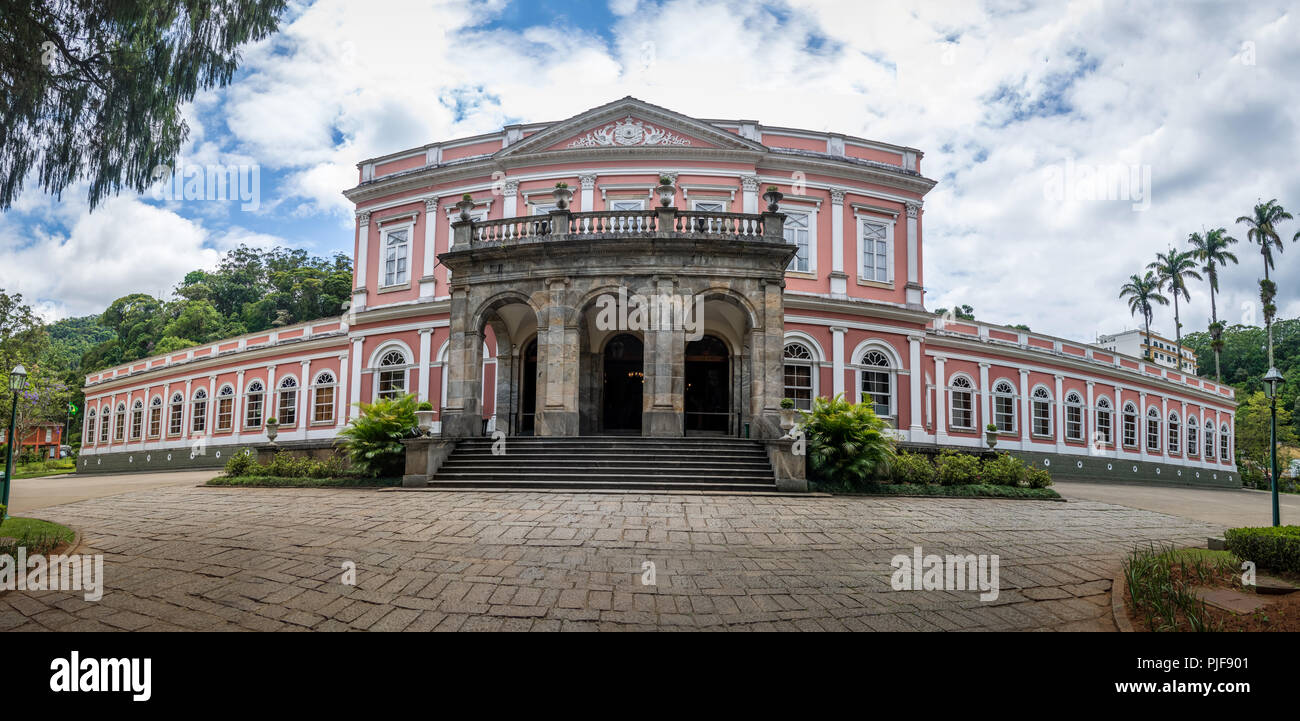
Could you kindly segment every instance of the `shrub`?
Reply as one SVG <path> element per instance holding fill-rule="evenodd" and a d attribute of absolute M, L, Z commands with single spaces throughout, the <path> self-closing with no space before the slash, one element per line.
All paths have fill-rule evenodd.
<path fill-rule="evenodd" d="M 793 399 L 789 398 L 783 398 L 780 402 L 780 408 L 785 409 L 791 409 L 795 408 L 795 403 Z"/>
<path fill-rule="evenodd" d="M 895 482 L 909 484 L 929 484 L 935 480 L 936 470 L 928 455 L 920 453 L 902 452 L 896 456 L 891 468 L 891 476 Z"/>
<path fill-rule="evenodd" d="M 225 465 L 225 475 L 233 477 L 248 475 L 251 470 L 257 465 L 255 458 L 248 449 L 242 449 L 235 452 L 227 461 Z"/>
<path fill-rule="evenodd" d="M 412 394 L 397 398 L 384 398 L 370 404 L 360 403 L 360 414 L 346 425 L 339 434 L 353 467 L 371 476 L 400 474 L 404 467 L 405 449 L 400 440 L 412 437 L 416 434 L 417 421 L 415 417 L 416 399 Z"/>
<path fill-rule="evenodd" d="M 1300 573 L 1300 526 L 1290 526 L 1228 529 L 1225 533 L 1226 548 L 1241 559 L 1251 561 L 1266 569 L 1295 573 Z"/>
<path fill-rule="evenodd" d="M 1008 486 L 1020 486 L 1026 479 L 1027 467 L 1023 461 L 1007 453 L 999 453 L 993 458 L 984 461 L 982 471 L 983 481 L 990 484 Z"/>
<path fill-rule="evenodd" d="M 265 465 L 251 464 L 244 472 L 237 475 L 246 476 L 292 478 L 338 478 L 355 476 L 343 459 L 332 457 L 323 461 L 303 456 L 295 456 L 282 450 L 274 456 L 270 463 Z M 227 467 L 227 475 L 236 475 L 229 472 L 229 461 Z"/>
<path fill-rule="evenodd" d="M 1053 483 L 1050 473 L 1046 469 L 1030 467 L 1026 469 L 1026 479 L 1030 488 L 1046 488 L 1052 485 Z"/>
<path fill-rule="evenodd" d="M 828 481 L 853 484 L 886 472 L 894 458 L 894 441 L 885 434 L 886 423 L 875 414 L 869 403 L 850 404 L 840 394 L 831 399 L 815 398 L 811 410 L 803 414 L 802 425 L 807 438 L 809 463 L 817 477 Z"/>
<path fill-rule="evenodd" d="M 974 455 L 945 449 L 936 460 L 937 476 L 940 483 L 944 485 L 960 485 L 980 483 L 980 462 L 978 457 Z"/>
<path fill-rule="evenodd" d="M 417 411 L 431 411 L 435 409 L 432 403 L 428 401 L 424 401 L 419 403 L 416 408 Z"/>

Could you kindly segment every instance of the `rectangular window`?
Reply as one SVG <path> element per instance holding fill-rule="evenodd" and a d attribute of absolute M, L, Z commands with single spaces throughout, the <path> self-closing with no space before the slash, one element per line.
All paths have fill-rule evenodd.
<path fill-rule="evenodd" d="M 100 419 L 100 443 L 106 443 L 109 439 L 111 420 L 110 416 L 105 412 Z"/>
<path fill-rule="evenodd" d="M 1229 451 L 1229 441 L 1227 429 L 1225 426 L 1221 431 L 1220 436 L 1220 458 L 1226 461 L 1230 458 Z"/>
<path fill-rule="evenodd" d="M 953 427 L 966 429 L 973 428 L 974 424 L 973 417 L 973 394 L 966 390 L 952 391 L 952 415 L 951 422 Z"/>
<path fill-rule="evenodd" d="M 1083 437 L 1082 408 L 1074 405 L 1069 405 L 1066 409 L 1066 436 L 1068 440 L 1082 441 Z"/>
<path fill-rule="evenodd" d="M 206 398 L 194 401 L 192 410 L 191 429 L 191 433 L 202 433 L 206 431 L 206 419 L 207 403 Z"/>
<path fill-rule="evenodd" d="M 250 428 L 261 428 L 263 420 L 263 403 L 264 395 L 261 393 L 253 393 L 246 396 L 246 418 L 245 427 Z"/>
<path fill-rule="evenodd" d="M 161 406 L 155 406 L 150 408 L 149 429 L 149 437 L 154 438 L 159 437 L 161 430 L 161 424 L 162 410 Z"/>
<path fill-rule="evenodd" d="M 405 385 L 406 371 L 404 370 L 386 370 L 379 373 L 377 393 L 377 398 L 398 398 L 405 394 Z"/>
<path fill-rule="evenodd" d="M 1159 420 L 1149 417 L 1147 425 L 1147 447 L 1149 451 L 1159 452 L 1160 448 L 1160 435 Z"/>
<path fill-rule="evenodd" d="M 889 251 L 888 224 L 867 220 L 861 220 L 861 235 L 863 264 L 861 276 L 863 280 L 881 282 L 889 282 Z"/>
<path fill-rule="evenodd" d="M 792 399 L 795 403 L 795 407 L 802 410 L 811 410 L 812 382 L 811 367 L 804 365 L 784 365 L 784 397 Z"/>
<path fill-rule="evenodd" d="M 45 437 L 44 441 L 47 443 L 51 443 L 53 439 L 53 434 L 52 429 L 47 428 L 45 431 Z"/>
<path fill-rule="evenodd" d="M 168 434 L 172 436 L 177 436 L 181 434 L 183 430 L 183 422 L 182 417 L 183 413 L 183 403 L 179 402 L 175 402 L 171 405 L 169 423 Z"/>
<path fill-rule="evenodd" d="M 1180 448 L 1179 429 L 1177 423 L 1170 422 L 1169 426 L 1168 437 L 1168 453 L 1175 454 L 1179 452 Z"/>
<path fill-rule="evenodd" d="M 1046 401 L 1034 401 L 1032 404 L 1032 433 L 1039 436 L 1052 436 L 1051 417 L 1051 409 L 1050 402 Z"/>
<path fill-rule="evenodd" d="M 124 409 L 119 409 L 115 415 L 114 440 L 117 442 L 122 442 L 125 438 L 125 432 L 126 414 Z"/>
<path fill-rule="evenodd" d="M 1187 453 L 1190 455 L 1199 455 L 1199 442 L 1197 436 L 1198 430 L 1196 426 L 1189 423 L 1187 443 L 1188 443 L 1188 448 Z"/>
<path fill-rule="evenodd" d="M 639 230 L 643 227 L 644 219 L 638 215 L 634 217 L 618 218 L 613 219 L 610 224 L 610 230 L 617 232 L 627 232 Z M 612 211 L 642 211 L 645 207 L 645 201 L 640 199 L 623 199 L 621 200 L 610 200 L 607 204 L 607 208 Z"/>
<path fill-rule="evenodd" d="M 1127 413 L 1124 416 L 1124 424 L 1123 428 L 1124 440 L 1124 445 L 1128 447 L 1136 447 L 1138 443 L 1137 436 L 1137 418 L 1135 414 Z"/>
<path fill-rule="evenodd" d="M 532 215 L 537 216 L 547 215 L 552 212 L 558 210 L 558 206 L 553 203 L 545 203 L 541 204 L 536 204 L 532 206 Z"/>
<path fill-rule="evenodd" d="M 228 431 L 232 429 L 233 425 L 233 398 L 226 397 L 218 400 L 218 404 L 216 426 L 216 430 L 221 431 Z"/>
<path fill-rule="evenodd" d="M 335 388 L 331 386 L 326 387 L 320 387 L 315 390 L 313 417 L 313 422 L 320 423 L 332 422 L 334 416 Z"/>
<path fill-rule="evenodd" d="M 409 229 L 404 228 L 385 231 L 384 279 L 383 286 L 401 285 L 408 281 Z"/>
<path fill-rule="evenodd" d="M 296 414 L 297 390 L 281 390 L 279 397 L 278 412 L 279 414 L 277 419 L 281 427 L 292 426 L 296 425 Z"/>
<path fill-rule="evenodd" d="M 994 422 L 999 432 L 1013 432 L 1015 427 L 1014 421 L 1015 417 L 1015 398 L 1011 396 L 1001 395 L 994 397 Z"/>
<path fill-rule="evenodd" d="M 1106 410 L 1104 411 L 1098 411 L 1097 418 L 1097 429 L 1101 442 L 1105 444 L 1112 444 L 1112 440 L 1111 411 Z"/>
<path fill-rule="evenodd" d="M 784 236 L 786 242 L 796 246 L 797 250 L 795 257 L 791 259 L 788 270 L 798 272 L 811 272 L 810 255 L 810 230 L 809 225 L 810 213 L 787 212 L 784 224 Z"/>
<path fill-rule="evenodd" d="M 137 440 L 141 437 L 143 421 L 143 409 L 133 409 L 131 416 L 131 440 Z"/>
<path fill-rule="evenodd" d="M 890 373 L 886 371 L 862 371 L 862 390 L 873 405 L 873 410 L 878 417 L 889 417 L 891 413 L 891 392 Z"/>

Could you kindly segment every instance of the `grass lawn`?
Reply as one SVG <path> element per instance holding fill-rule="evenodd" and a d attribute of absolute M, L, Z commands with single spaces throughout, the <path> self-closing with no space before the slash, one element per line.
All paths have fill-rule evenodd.
<path fill-rule="evenodd" d="M 922 496 L 968 498 L 999 498 L 1057 500 L 1061 498 L 1059 494 L 1050 488 L 1032 488 L 979 484 L 957 485 L 922 484 L 868 484 L 851 489 L 844 489 L 813 482 L 813 490 L 845 495 L 900 496 Z"/>
<path fill-rule="evenodd" d="M 72 473 L 76 471 L 76 459 L 63 459 L 58 460 L 19 465 L 15 466 L 15 479 L 31 478 L 62 474 Z M 3 463 L 0 463 L 0 472 L 3 472 Z"/>
<path fill-rule="evenodd" d="M 18 540 L 15 546 L 27 547 L 28 553 L 45 553 L 63 543 L 71 542 L 75 534 L 71 529 L 63 525 L 39 519 L 20 517 L 12 517 L 0 523 L 0 538 L 13 538 Z M 7 548 L 8 543 L 0 543 L 0 553 L 11 553 L 17 549 Z"/>
<path fill-rule="evenodd" d="M 316 478 L 302 477 L 258 476 L 223 476 L 210 479 L 205 485 L 227 487 L 279 487 L 326 488 L 351 487 L 389 487 L 401 485 L 401 478 L 360 478 L 338 477 Z"/>

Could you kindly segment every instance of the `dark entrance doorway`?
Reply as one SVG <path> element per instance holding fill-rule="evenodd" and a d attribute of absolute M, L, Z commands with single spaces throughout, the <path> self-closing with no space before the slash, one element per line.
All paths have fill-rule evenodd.
<path fill-rule="evenodd" d="M 716 337 L 707 335 L 700 339 L 687 343 L 685 351 L 685 432 L 727 434 L 731 432 L 730 385 L 730 360 L 728 346 Z"/>
<path fill-rule="evenodd" d="M 638 337 L 628 334 L 620 334 L 611 339 L 606 345 L 603 356 L 603 431 L 610 433 L 640 433 L 642 427 L 643 395 L 643 343 Z"/>
<path fill-rule="evenodd" d="M 537 390 L 537 362 L 538 356 L 537 341 L 535 337 L 526 347 L 523 354 L 520 375 L 520 398 L 519 435 L 535 435 L 535 414 Z"/>

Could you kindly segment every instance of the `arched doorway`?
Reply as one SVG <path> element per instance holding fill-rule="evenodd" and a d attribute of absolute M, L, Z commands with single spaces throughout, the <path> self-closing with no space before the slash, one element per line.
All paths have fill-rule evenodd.
<path fill-rule="evenodd" d="M 538 354 L 537 339 L 533 338 L 527 345 L 521 357 L 520 382 L 520 388 L 519 435 L 535 435 L 535 419 L 537 388 L 537 366 Z"/>
<path fill-rule="evenodd" d="M 731 382 L 730 354 L 726 344 L 716 336 L 706 335 L 700 339 L 686 343 L 684 375 L 686 384 L 684 397 L 685 415 L 685 432 L 690 433 L 728 434 L 733 432 L 730 388 Z"/>
<path fill-rule="evenodd" d="M 634 335 L 624 333 L 614 337 L 606 344 L 603 356 L 603 419 L 602 430 L 607 433 L 640 433 L 642 428 L 643 396 L 643 361 L 644 349 L 642 341 Z"/>

